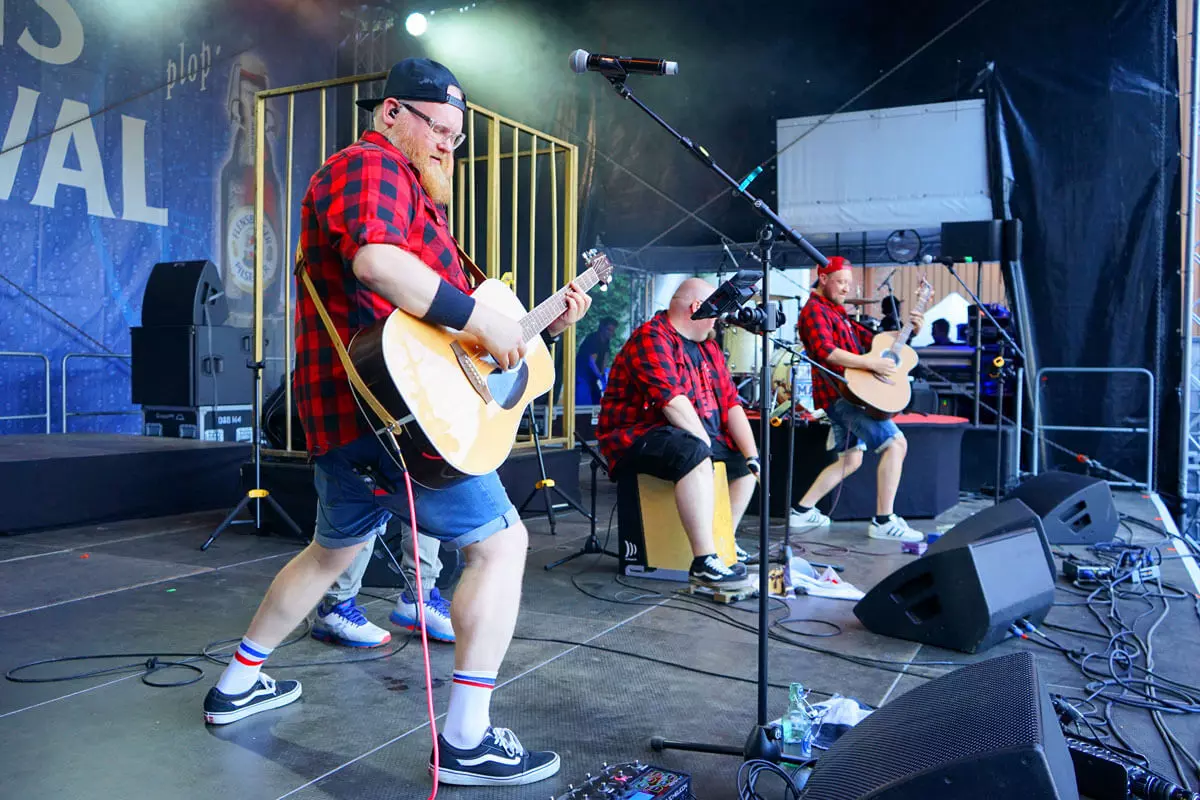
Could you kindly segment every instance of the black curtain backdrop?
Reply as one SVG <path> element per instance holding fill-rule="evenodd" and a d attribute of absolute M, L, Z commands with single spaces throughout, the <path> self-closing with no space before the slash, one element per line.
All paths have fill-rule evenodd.
<path fill-rule="evenodd" d="M 630 85 L 641 98 L 739 178 L 773 155 L 776 119 L 985 97 L 994 111 L 997 214 L 1024 222 L 1024 256 L 1018 270 L 1028 297 L 1032 346 L 1039 366 L 1115 366 L 1145 368 L 1158 376 L 1159 486 L 1169 492 L 1177 486 L 1178 274 L 1179 143 L 1174 1 L 1165 0 L 913 0 L 902 4 L 867 0 L 767 1 L 739 5 L 722 0 L 585 0 L 569 4 L 545 0 L 504 0 L 434 20 L 423 38 L 396 37 L 395 56 L 427 54 L 452 66 L 471 99 L 580 145 L 580 247 L 602 244 L 637 252 L 647 244 L 676 247 L 753 241 L 761 219 L 640 111 L 618 97 L 599 74 L 573 75 L 566 64 L 572 49 L 678 60 L 681 73 L 670 78 L 637 77 Z M 1126 425 L 1149 417 L 1143 384 L 1128 378 L 1076 377 L 1047 383 L 1047 423 Z M 1056 433 L 1054 439 L 1135 477 L 1144 476 L 1143 439 L 1133 436 Z M 769 164 L 752 188 L 774 207 L 776 174 Z M 716 196 L 694 219 L 686 214 Z"/>

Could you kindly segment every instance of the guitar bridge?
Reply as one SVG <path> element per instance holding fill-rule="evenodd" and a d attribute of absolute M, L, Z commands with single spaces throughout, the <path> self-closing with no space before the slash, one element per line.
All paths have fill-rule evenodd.
<path fill-rule="evenodd" d="M 474 361 L 459 341 L 455 340 L 450 346 L 460 367 L 477 393 L 481 397 L 485 404 L 492 403 L 493 399 L 489 388 L 485 380 L 476 367 Z"/>

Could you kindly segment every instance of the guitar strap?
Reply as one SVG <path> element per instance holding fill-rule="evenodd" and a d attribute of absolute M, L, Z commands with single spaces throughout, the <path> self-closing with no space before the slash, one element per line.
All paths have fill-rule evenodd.
<path fill-rule="evenodd" d="M 351 386 L 361 396 L 373 413 L 377 416 L 389 433 L 393 436 L 401 432 L 402 426 L 387 410 L 366 385 L 354 364 L 324 304 L 313 286 L 302 251 L 297 247 L 295 272 L 299 275 L 335 348 L 337 354 L 347 374 Z"/>

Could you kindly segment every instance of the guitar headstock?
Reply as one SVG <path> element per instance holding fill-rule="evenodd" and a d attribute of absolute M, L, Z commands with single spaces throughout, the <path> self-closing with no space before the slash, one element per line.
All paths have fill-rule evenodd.
<path fill-rule="evenodd" d="M 916 307 L 922 311 L 932 298 L 934 289 L 932 285 L 924 274 L 922 274 L 919 285 L 916 291 Z"/>
<path fill-rule="evenodd" d="M 582 253 L 586 268 L 591 269 L 595 272 L 601 291 L 606 291 L 608 286 L 612 279 L 614 268 L 606 254 L 594 248 Z"/>

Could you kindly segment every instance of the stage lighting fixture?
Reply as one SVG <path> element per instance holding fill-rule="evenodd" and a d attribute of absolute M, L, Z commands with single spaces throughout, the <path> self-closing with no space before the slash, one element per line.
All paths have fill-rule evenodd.
<path fill-rule="evenodd" d="M 410 35 L 416 36 L 420 36 L 426 32 L 428 25 L 426 18 L 423 14 L 414 12 L 407 17 L 405 23 L 405 28 Z"/>

